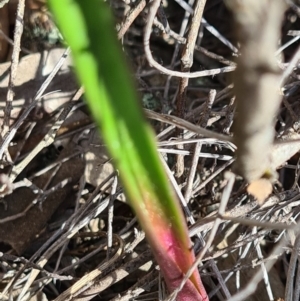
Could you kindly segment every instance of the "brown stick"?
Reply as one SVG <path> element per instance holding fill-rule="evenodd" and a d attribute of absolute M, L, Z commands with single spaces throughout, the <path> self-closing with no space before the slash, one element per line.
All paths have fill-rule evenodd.
<path fill-rule="evenodd" d="M 271 1 L 267 0 L 256 1 L 248 0 L 243 1 L 233 0 L 228 0 L 227 3 L 233 12 L 235 20 L 235 25 L 238 39 L 241 45 L 241 54 L 237 60 L 237 68 L 234 74 L 234 88 L 236 96 L 237 106 L 237 112 L 234 125 L 234 140 L 237 147 L 237 159 L 235 165 L 235 171 L 244 177 L 247 181 L 252 182 L 266 175 L 272 176 L 273 172 L 271 169 L 270 154 L 274 136 L 274 121 L 281 102 L 281 97 L 279 93 L 280 85 L 280 74 L 275 57 L 275 53 L 280 35 L 281 24 L 284 12 L 284 1 L 278 0 Z"/>
<path fill-rule="evenodd" d="M 14 34 L 14 45 L 12 55 L 11 72 L 10 72 L 8 92 L 7 95 L 6 105 L 4 113 L 4 120 L 2 126 L 2 137 L 8 132 L 9 126 L 10 117 L 12 108 L 12 104 L 14 96 L 14 90 L 13 92 L 16 77 L 17 73 L 17 69 L 19 61 L 19 56 L 21 40 L 22 35 L 23 31 L 23 20 L 25 8 L 25 0 L 19 0 L 17 11 L 17 15 Z"/>
<path fill-rule="evenodd" d="M 193 58 L 195 47 L 196 42 L 200 26 L 206 0 L 198 0 L 195 7 L 194 14 L 191 21 L 191 24 L 183 51 L 181 59 L 181 72 L 190 72 L 190 68 L 192 67 L 193 63 Z M 185 101 L 186 93 L 189 81 L 189 78 L 180 78 L 179 89 L 177 96 L 176 102 L 177 108 L 177 116 L 183 119 L 185 108 Z M 183 174 L 184 170 L 184 158 L 181 154 L 177 156 L 176 171 L 176 176 L 179 177 Z M 178 131 L 178 135 L 180 136 L 182 135 L 182 131 Z M 184 146 L 179 145 L 178 148 L 182 148 Z"/>

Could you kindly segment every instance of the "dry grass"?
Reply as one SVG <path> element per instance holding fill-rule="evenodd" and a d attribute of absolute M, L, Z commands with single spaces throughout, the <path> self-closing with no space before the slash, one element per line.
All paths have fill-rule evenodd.
<path fill-rule="evenodd" d="M 232 168 L 236 147 L 232 142 L 233 122 L 237 115 L 232 75 L 240 49 L 236 39 L 232 13 L 225 7 L 223 1 L 209 0 L 206 4 L 200 29 L 191 25 L 191 7 L 185 2 L 180 4 L 169 0 L 160 5 L 157 19 L 151 20 L 152 9 L 148 2 L 141 0 L 137 3 L 110 1 L 116 16 L 118 34 L 132 67 L 143 104 L 157 134 L 158 148 L 164 160 L 167 173 L 184 207 L 196 253 L 202 250 L 209 237 L 213 238 L 212 244 L 202 259 L 201 274 L 211 300 L 241 300 L 262 301 L 282 299 L 286 301 L 299 300 L 299 289 L 297 285 L 300 275 L 298 258 L 299 234 L 297 225 L 299 209 L 299 143 L 279 144 L 258 152 L 272 157 L 272 168 L 278 168 L 278 180 L 272 183 L 273 193 L 260 205 L 246 190 L 247 184 L 241 177 L 237 177 L 234 186 L 227 196 L 227 205 L 224 212 L 220 205 L 226 183 L 224 173 Z M 95 133 L 94 125 L 84 104 L 73 77 L 71 63 L 62 49 L 39 36 L 30 41 L 30 34 L 22 37 L 19 31 L 14 36 L 8 31 L 7 38 L 14 39 L 13 66 L 10 70 L 10 54 L 6 54 L 0 67 L 0 104 L 5 113 L 0 115 L 3 125 L 0 152 L 2 158 L 0 220 L 0 300 L 8 300 L 11 295 L 17 300 L 32 300 L 37 296 L 50 300 L 88 300 L 87 293 L 95 294 L 94 300 L 156 300 L 167 296 L 165 286 L 134 216 L 126 203 L 117 176 L 105 151 L 105 147 Z M 298 3 L 287 0 L 288 5 L 281 28 L 281 41 L 278 45 L 276 55 L 268 53 L 274 60 L 281 81 L 274 89 L 276 96 L 280 92 L 283 99 L 274 125 L 276 140 L 299 139 L 299 54 L 297 41 L 300 11 Z M 27 9 L 25 13 L 25 32 L 30 33 L 40 22 L 31 23 L 33 10 Z M 50 35 L 57 32 L 47 12 L 41 12 L 41 6 L 38 10 Z M 198 13 L 193 18 L 200 18 L 203 1 L 197 0 Z M 19 61 L 17 47 L 33 53 L 28 55 L 21 51 Z M 255 158 L 246 163 L 255 166 Z M 216 230 L 216 235 L 211 237 L 212 229 Z M 181 72 L 190 72 L 191 78 Z M 241 295 L 234 295 L 243 288 Z M 43 46 L 44 52 L 37 53 Z"/>

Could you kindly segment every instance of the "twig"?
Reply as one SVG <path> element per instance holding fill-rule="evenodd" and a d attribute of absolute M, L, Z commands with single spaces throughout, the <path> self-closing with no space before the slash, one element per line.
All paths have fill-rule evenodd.
<path fill-rule="evenodd" d="M 14 46 L 14 44 L 13 40 L 11 40 L 0 28 L 0 34 L 10 45 Z M 32 54 L 33 52 L 23 47 L 19 48 L 21 49 L 21 51 L 27 54 Z"/>
<path fill-rule="evenodd" d="M 4 112 L 4 118 L 2 126 L 2 137 L 5 136 L 9 129 L 9 125 L 12 107 L 12 103 L 14 98 L 14 90 L 15 82 L 17 74 L 17 70 L 19 61 L 19 56 L 21 40 L 22 35 L 23 31 L 23 25 L 24 21 L 23 20 L 24 16 L 25 4 L 25 0 L 19 0 L 17 8 L 17 13 L 15 25 L 14 36 L 14 43 L 12 55 L 10 75 L 9 78 L 8 90 L 7 94 L 6 105 Z"/>
<path fill-rule="evenodd" d="M 27 130 L 23 140 L 21 141 L 19 146 L 18 147 L 17 151 L 13 159 L 13 162 L 17 162 L 18 159 L 24 146 L 26 142 L 29 138 L 33 130 L 36 125 L 36 122 L 32 122 L 29 127 L 28 130 Z"/>
<path fill-rule="evenodd" d="M 134 8 L 129 11 L 126 15 L 125 20 L 122 24 L 118 32 L 118 39 L 122 39 L 124 35 L 130 26 L 141 12 L 145 7 L 146 5 L 146 0 L 140 0 Z"/>
<path fill-rule="evenodd" d="M 277 46 L 277 42 L 280 35 L 281 23 L 284 12 L 284 5 L 283 1 L 279 0 L 269 2 L 265 0 L 257 1 L 246 0 L 242 2 L 235 0 L 229 0 L 227 2 L 234 14 L 238 37 L 241 44 L 241 51 L 242 55 L 237 58 L 237 68 L 234 74 L 234 88 L 236 96 L 237 108 L 236 119 L 234 125 L 234 140 L 237 146 L 237 159 L 235 163 L 235 168 L 236 172 L 244 177 L 250 183 L 265 175 L 272 177 L 274 173 L 270 165 L 270 153 L 274 138 L 274 118 L 278 111 L 281 101 L 281 97 L 279 93 L 279 84 L 280 76 L 276 60 L 274 56 Z"/>
<path fill-rule="evenodd" d="M 300 134 L 291 129 L 286 134 L 281 137 L 281 140 L 276 141 L 279 142 L 273 146 L 271 152 L 270 157 L 271 155 L 271 165 L 272 169 L 275 169 L 281 166 L 287 161 L 295 154 L 299 151 L 300 147 Z M 287 143 L 279 143 L 285 141 Z M 295 142 L 292 141 L 294 140 Z"/>
<path fill-rule="evenodd" d="M 186 43 L 186 39 L 183 35 L 185 31 L 186 30 L 182 30 L 182 28 L 186 28 L 182 26 L 179 34 L 170 29 L 170 30 L 167 34 L 164 30 L 164 29 L 163 25 L 156 19 L 155 19 L 153 24 L 166 35 L 171 37 L 176 40 L 177 43 L 175 48 L 170 67 L 174 67 L 175 63 L 175 60 L 178 53 L 176 50 L 177 49 L 179 45 L 177 44 L 184 44 Z M 204 54 L 208 57 L 216 60 L 223 64 L 231 66 L 236 67 L 236 64 L 234 62 L 227 59 L 220 55 L 218 55 L 198 45 L 195 45 L 195 50 L 200 52 Z M 184 21 L 183 24 L 185 24 Z"/>
<path fill-rule="evenodd" d="M 133 260 L 126 263 L 122 266 L 116 269 L 110 274 L 99 280 L 95 282 L 91 288 L 85 291 L 84 294 L 79 294 L 81 295 L 77 296 L 78 300 L 82 301 L 86 301 L 90 300 L 95 297 L 96 294 L 98 294 L 104 290 L 113 283 L 115 283 L 119 281 L 124 278 L 139 267 L 141 266 L 150 260 L 151 260 L 151 255 L 150 250 L 146 251 L 136 258 L 133 259 Z M 68 299 L 56 299 L 52 301 L 66 301 L 70 299 Z"/>
<path fill-rule="evenodd" d="M 198 154 L 201 152 L 202 144 L 201 142 L 197 142 L 195 146 L 194 153 L 194 155 L 192 159 L 192 163 L 190 168 L 186 187 L 185 194 L 184 196 L 186 201 L 189 202 L 191 195 L 195 176 L 199 158 Z M 209 119 L 209 115 L 214 101 L 215 100 L 216 92 L 215 90 L 211 90 L 209 94 L 209 97 L 207 103 L 206 109 L 204 113 L 203 117 L 201 121 L 201 126 L 205 128 L 207 125 Z"/>
<path fill-rule="evenodd" d="M 37 205 L 35 204 L 39 201 L 39 197 L 38 197 L 35 199 L 21 212 L 2 219 L 0 219 L 0 224 L 2 224 L 13 221 L 22 217 L 26 215 L 26 213 L 33 207 Z M 67 178 L 46 191 L 40 191 L 40 193 L 43 193 L 43 198 L 45 198 L 51 194 L 59 189 L 63 188 L 65 186 L 69 183 L 71 182 L 71 178 Z"/>
<path fill-rule="evenodd" d="M 29 114 L 36 105 L 41 98 L 44 92 L 59 70 L 62 66 L 68 56 L 70 52 L 70 51 L 69 47 L 63 54 L 58 62 L 35 95 L 34 100 L 24 111 L 18 119 L 12 126 L 6 134 L 2 136 L 2 139 L 0 143 L 0 159 L 2 158 L 3 154 L 7 149 L 10 143 L 14 137 L 17 131 Z"/>
<path fill-rule="evenodd" d="M 193 0 L 189 1 L 189 3 L 186 2 L 182 0 L 174 0 L 186 11 L 184 12 L 190 14 L 188 15 L 193 14 L 194 10 L 193 10 L 192 6 L 194 2 Z"/>
<path fill-rule="evenodd" d="M 289 267 L 287 276 L 286 285 L 285 297 L 285 301 L 292 301 L 297 300 L 293 298 L 294 296 L 294 281 L 296 266 L 297 261 L 299 254 L 298 256 L 300 249 L 300 234 L 298 234 L 294 244 L 293 249 L 292 255 L 289 263 Z M 299 284 L 296 283 L 296 288 Z"/>
<path fill-rule="evenodd" d="M 190 11 L 189 13 L 187 9 L 182 20 L 179 35 L 183 36 L 186 31 L 189 15 L 190 17 Z M 179 40 L 177 40 L 171 61 L 171 63 L 170 68 L 174 68 L 175 64 L 179 51 Z M 169 88 L 172 76 L 168 76 L 165 87 L 164 92 L 164 98 L 167 99 L 168 97 Z M 184 6 L 189 7 L 190 3 L 192 6 L 194 2 L 194 0 L 189 0 L 189 1 L 188 5 L 185 1 L 179 1 L 180 6 L 181 5 L 186 5 Z M 163 27 L 158 20 L 154 19 L 154 25 L 158 27 L 159 29 L 163 31 Z M 171 29 L 167 34 L 171 36 L 173 32 Z M 186 39 L 182 37 L 182 38 L 185 41 L 182 43 L 186 43 Z"/>
<path fill-rule="evenodd" d="M 192 195 L 195 196 L 196 196 L 196 192 L 197 193 L 203 189 L 207 184 L 208 183 L 213 179 L 219 174 L 223 171 L 234 162 L 235 159 L 234 158 L 228 161 L 223 165 L 215 171 L 204 181 L 197 187 L 192 191 Z"/>
<path fill-rule="evenodd" d="M 299 284 L 300 282 L 300 257 L 298 254 L 298 260 L 297 273 L 295 281 L 296 284 Z M 294 299 L 292 300 L 299 300 L 300 294 L 300 286 L 298 285 L 296 285 L 294 291 Z"/>
<path fill-rule="evenodd" d="M 205 18 L 202 18 L 201 22 L 207 30 L 217 38 L 225 45 L 230 48 L 233 52 L 234 53 L 238 53 L 238 49 L 226 38 L 214 27 L 207 22 Z M 191 1 L 192 3 L 186 3 L 185 1 L 175 0 L 184 10 L 185 8 L 186 13 L 193 15 L 194 13 L 195 15 L 194 10 L 192 7 L 193 1 Z"/>
<path fill-rule="evenodd" d="M 298 48 L 290 61 L 288 66 L 283 73 L 280 80 L 280 86 L 282 87 L 288 78 L 288 77 L 292 72 L 295 67 L 300 59 L 300 47 L 298 47 Z"/>
<path fill-rule="evenodd" d="M 107 260 L 109 260 L 111 252 L 112 252 L 112 246 L 113 228 L 112 223 L 113 225 L 114 206 L 114 202 L 116 198 L 116 194 L 118 182 L 118 179 L 116 175 L 115 177 L 112 184 L 111 190 L 110 201 L 108 206 L 108 210 L 107 235 Z"/>
<path fill-rule="evenodd" d="M 221 73 L 234 71 L 235 67 L 231 66 L 209 70 L 190 73 L 181 72 L 175 71 L 170 70 L 157 63 L 154 59 L 152 55 L 149 43 L 150 43 L 150 38 L 152 27 L 155 17 L 155 16 L 160 4 L 160 0 L 154 0 L 151 7 L 149 11 L 147 23 L 145 27 L 144 42 L 144 48 L 147 59 L 149 64 L 161 72 L 168 75 L 177 77 L 194 78 L 219 74 Z"/>
<path fill-rule="evenodd" d="M 10 179 L 12 183 L 16 178 L 22 171 L 31 161 L 43 148 L 47 147 L 54 142 L 57 132 L 67 117 L 76 101 L 78 101 L 81 96 L 82 96 L 83 90 L 84 89 L 79 89 L 74 95 L 71 103 L 67 105 L 64 109 L 61 109 L 58 117 L 54 124 L 49 130 L 48 132 L 40 143 L 26 156 L 24 160 L 19 163 L 19 164 L 14 166 L 10 175 Z"/>
<path fill-rule="evenodd" d="M 177 149 L 173 149 L 167 148 L 169 149 L 162 148 L 158 148 L 157 150 L 162 153 L 164 153 L 175 154 L 184 156 L 185 155 L 189 155 L 193 154 L 193 158 L 195 157 L 200 158 L 198 157 L 205 158 L 211 158 L 220 160 L 225 161 L 230 161 L 233 157 L 234 156 L 222 155 L 214 154 L 210 153 L 206 153 L 200 152 L 200 149 L 196 148 L 198 149 L 195 148 L 193 152 L 186 150 Z M 203 144 L 198 144 L 201 145 Z"/>
<path fill-rule="evenodd" d="M 132 253 L 134 249 L 140 242 L 144 240 L 145 236 L 145 233 L 134 228 L 134 239 L 130 244 L 125 246 L 124 252 L 128 254 Z M 136 217 L 135 217 L 130 221 L 136 223 L 137 221 Z M 123 227 L 122 231 L 124 229 Z M 127 230 L 129 229 L 128 227 Z M 119 233 L 120 234 L 121 230 Z"/>
<path fill-rule="evenodd" d="M 157 12 L 158 19 L 160 20 L 164 28 L 164 32 L 168 33 L 169 31 L 170 33 L 170 26 L 167 19 L 166 13 L 164 11 L 162 4 L 160 4 L 160 5 Z"/>
<path fill-rule="evenodd" d="M 206 136 L 211 138 L 215 138 L 222 141 L 226 141 L 231 142 L 233 141 L 232 137 L 216 133 L 206 129 L 204 129 L 189 122 L 185 120 L 172 115 L 160 114 L 150 110 L 146 109 L 144 109 L 145 112 L 147 117 L 153 119 L 170 124 L 189 131 L 202 136 Z"/>
<path fill-rule="evenodd" d="M 235 97 L 232 97 L 226 111 L 227 111 L 226 113 L 225 120 L 223 124 L 223 133 L 229 135 L 231 126 L 232 126 L 233 122 L 235 109 L 234 105 L 235 101 Z"/>
<path fill-rule="evenodd" d="M 195 8 L 194 13 L 191 20 L 191 24 L 183 51 L 181 59 L 181 72 L 189 72 L 193 64 L 193 60 L 194 50 L 200 26 L 206 0 L 196 0 L 196 4 Z M 187 78 L 181 78 L 179 84 L 179 89 L 177 95 L 176 103 L 177 111 L 177 116 L 183 119 L 185 111 L 185 100 L 189 79 Z M 176 165 L 176 177 L 181 177 L 184 171 L 184 158 L 182 155 L 178 155 Z M 177 136 L 182 136 L 182 131 L 178 129 L 177 132 Z M 183 148 L 182 145 L 178 145 L 179 150 Z"/>
<path fill-rule="evenodd" d="M 216 37 L 225 45 L 232 50 L 234 54 L 238 54 L 239 51 L 238 50 L 231 42 L 222 35 L 221 36 L 220 32 L 215 29 L 215 27 L 214 27 L 207 22 L 205 18 L 202 18 L 202 23 L 207 30 Z"/>
<path fill-rule="evenodd" d="M 280 54 L 281 52 L 294 43 L 300 39 L 300 36 L 296 36 L 285 44 L 280 47 L 276 52 L 275 54 L 276 56 Z"/>
<path fill-rule="evenodd" d="M 217 145 L 222 148 L 226 148 L 234 152 L 236 148 L 235 147 L 232 143 L 228 142 L 223 142 L 213 138 L 193 138 L 189 139 L 178 139 L 174 140 L 158 141 L 157 143 L 158 147 L 162 147 L 171 146 L 179 144 L 189 144 L 198 143 L 210 145 Z M 193 132 L 192 135 L 194 136 Z"/>
<path fill-rule="evenodd" d="M 150 290 L 153 285 L 157 284 L 158 280 L 158 271 L 154 270 L 152 270 L 152 271 L 140 279 L 136 280 L 138 281 L 124 293 L 122 293 L 122 296 L 118 295 L 118 296 L 110 300 L 111 301 L 132 301 L 136 299 L 140 294 Z M 144 293 L 142 298 L 149 297 L 150 294 L 153 295 L 153 299 L 155 299 L 157 294 L 155 294 L 151 293 L 146 295 Z"/>
<path fill-rule="evenodd" d="M 92 286 L 96 279 L 98 277 L 102 274 L 104 269 L 110 268 L 121 258 L 124 248 L 124 242 L 116 235 L 114 235 L 114 240 L 118 242 L 118 246 L 117 250 L 113 256 L 108 260 L 101 264 L 96 268 L 90 272 L 85 275 L 76 282 L 56 298 L 55 297 L 54 301 L 66 301 L 70 300 L 75 297 L 83 291 L 87 289 L 88 287 Z"/>
<path fill-rule="evenodd" d="M 248 284 L 245 288 L 240 290 L 239 292 L 234 295 L 229 299 L 226 301 L 237 301 L 246 300 L 251 294 L 255 293 L 258 283 L 262 280 L 263 276 L 263 273 L 260 269 L 250 280 L 249 278 Z M 275 259 L 283 252 L 283 248 L 286 244 L 286 240 L 282 240 L 275 248 L 272 253 L 269 257 L 271 260 L 266 261 L 265 267 L 268 272 L 274 264 L 275 262 L 274 258 Z M 293 228 L 295 229 L 300 226 L 298 225 L 297 225 Z"/>
<path fill-rule="evenodd" d="M 259 261 L 260 259 L 261 261 L 261 268 L 263 273 L 263 277 L 266 288 L 269 298 L 270 301 L 274 300 L 272 290 L 270 284 L 269 277 L 263 261 L 264 258 L 263 257 L 260 245 L 260 243 L 259 239 L 257 239 L 254 241 L 254 245 L 255 245 Z M 252 233 L 255 234 L 257 233 L 257 229 L 256 225 L 253 229 Z"/>
<path fill-rule="evenodd" d="M 102 212 L 108 205 L 110 199 L 107 198 L 92 208 L 91 207 L 94 203 L 99 197 L 99 192 L 101 189 L 105 189 L 105 185 L 116 175 L 113 173 L 110 175 L 99 184 L 90 196 L 84 206 L 83 206 L 68 219 L 59 230 L 55 232 L 53 236 L 45 243 L 42 246 L 31 258 L 30 261 L 34 261 L 45 251 L 43 255 L 37 263 L 39 265 L 42 267 L 47 263 L 49 258 L 68 240 L 72 237 L 82 228 L 93 218 Z M 38 275 L 40 271 L 36 270 L 32 270 L 27 281 L 25 285 L 23 285 L 22 292 L 21 294 L 25 295 L 26 291 L 28 290 L 35 279 Z M 11 288 L 12 289 L 14 284 L 24 271 L 26 267 L 26 264 L 17 274 L 12 281 L 10 281 L 0 295 L 0 297 L 5 296 Z"/>

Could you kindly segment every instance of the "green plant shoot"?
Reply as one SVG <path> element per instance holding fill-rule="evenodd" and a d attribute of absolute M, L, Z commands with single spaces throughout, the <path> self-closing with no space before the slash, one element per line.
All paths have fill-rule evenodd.
<path fill-rule="evenodd" d="M 86 99 L 91 111 L 120 175 L 128 199 L 136 214 L 149 242 L 171 293 L 179 285 L 184 275 L 192 264 L 195 258 L 192 250 L 185 220 L 178 201 L 174 195 L 166 177 L 158 155 L 153 132 L 144 117 L 133 82 L 120 45 L 117 39 L 111 14 L 110 9 L 103 0 L 49 0 L 49 4 L 60 29 L 66 41 L 71 48 L 74 63 L 79 82 L 84 86 Z M 190 300 L 208 301 L 208 297 L 202 284 L 198 271 L 195 271 L 178 296 L 179 300 L 185 301 Z"/>

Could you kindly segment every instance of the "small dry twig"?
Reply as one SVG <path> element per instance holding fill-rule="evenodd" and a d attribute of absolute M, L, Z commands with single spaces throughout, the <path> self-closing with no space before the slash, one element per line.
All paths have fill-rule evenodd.
<path fill-rule="evenodd" d="M 16 21 L 14 35 L 14 43 L 11 64 L 11 69 L 10 73 L 8 90 L 7 95 L 6 105 L 4 113 L 4 118 L 2 126 L 2 136 L 3 138 L 9 129 L 9 124 L 12 107 L 12 103 L 14 98 L 14 90 L 15 80 L 17 75 L 17 71 L 19 60 L 20 47 L 23 30 L 23 26 L 24 20 L 23 22 L 25 7 L 25 0 L 19 0 L 18 4 Z"/>

